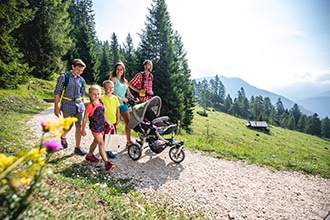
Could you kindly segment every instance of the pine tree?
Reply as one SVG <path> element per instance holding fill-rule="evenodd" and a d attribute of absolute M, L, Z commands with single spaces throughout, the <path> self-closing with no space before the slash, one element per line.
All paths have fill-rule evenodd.
<path fill-rule="evenodd" d="M 111 36 L 110 49 L 111 53 L 110 54 L 110 64 L 113 68 L 117 62 L 121 61 L 120 56 L 120 49 L 118 41 L 118 39 L 115 33 L 114 32 Z"/>
<path fill-rule="evenodd" d="M 295 126 L 296 126 L 298 122 L 301 115 L 300 109 L 299 108 L 297 104 L 295 103 L 293 107 L 291 108 L 290 113 L 292 113 L 293 118 L 294 116 L 294 120 Z"/>
<path fill-rule="evenodd" d="M 19 50 L 19 46 L 17 44 L 17 40 L 12 33 L 17 29 L 23 24 L 27 22 L 33 13 L 33 11 L 28 8 L 28 2 L 25 0 L 18 1 L 14 0 L 2 0 L 0 4 L 0 88 L 17 88 L 17 84 L 24 83 L 28 80 L 28 74 L 31 70 L 29 67 L 28 63 L 25 62 L 23 53 Z"/>
<path fill-rule="evenodd" d="M 147 17 L 146 26 L 140 35 L 141 41 L 137 50 L 137 61 L 141 64 L 146 59 L 151 59 L 153 63 L 153 76 L 154 74 L 153 87 L 154 93 L 162 98 L 162 114 L 166 113 L 173 122 L 181 121 L 188 125 L 191 117 L 188 117 L 183 120 L 183 115 L 186 114 L 190 115 L 191 114 L 190 110 L 192 103 L 185 102 L 185 99 L 192 99 L 192 89 L 190 80 L 186 77 L 190 74 L 188 66 L 185 60 L 185 54 L 182 49 L 182 45 L 178 34 L 173 32 L 169 14 L 167 10 L 167 6 L 164 0 L 153 0 Z M 189 109 L 185 108 L 184 104 L 187 104 Z M 185 79 L 187 84 L 183 85 Z M 183 91 L 183 89 L 188 89 L 188 91 Z"/>
<path fill-rule="evenodd" d="M 46 79 L 52 79 L 55 73 L 61 72 L 65 69 L 65 65 L 62 60 L 62 58 L 67 52 L 72 42 L 68 35 L 71 28 L 67 10 L 69 6 L 70 1 L 54 0 L 43 1 L 37 0 L 28 0 L 30 9 L 34 11 L 31 21 L 21 26 L 16 35 L 19 40 L 19 45 L 31 67 L 33 67 L 31 74 L 36 77 Z"/>
<path fill-rule="evenodd" d="M 291 114 L 290 113 L 289 119 L 287 124 L 287 128 L 291 130 L 295 130 L 295 119 L 293 115 Z"/>
<path fill-rule="evenodd" d="M 193 87 L 192 83 L 190 79 L 191 76 L 190 71 L 188 64 L 188 60 L 186 58 L 186 52 L 185 50 L 179 34 L 176 30 L 173 35 L 174 37 L 174 42 L 175 48 L 174 46 L 175 58 L 175 64 L 177 64 L 177 73 L 176 88 L 178 88 L 178 94 L 183 94 L 178 101 L 182 102 L 182 106 L 181 127 L 189 131 L 189 125 L 191 124 L 193 117 L 194 98 L 193 91 Z"/>
<path fill-rule="evenodd" d="M 99 70 L 99 63 L 97 57 L 97 52 L 95 32 L 95 27 L 94 16 L 92 8 L 92 0 L 72 0 L 71 4 L 69 8 L 69 13 L 71 21 L 73 25 L 73 29 L 70 33 L 70 36 L 73 40 L 73 44 L 65 58 L 68 62 L 67 65 L 70 69 L 72 60 L 76 58 L 80 58 L 86 63 L 86 67 L 82 76 L 84 77 L 87 83 L 98 83 L 100 75 Z"/>
<path fill-rule="evenodd" d="M 324 117 L 326 118 L 322 119 L 321 124 L 321 133 L 322 137 L 326 138 L 330 138 L 330 121 L 328 117 Z"/>
<path fill-rule="evenodd" d="M 262 110 L 266 121 L 269 121 L 271 115 L 272 109 L 273 108 L 275 108 L 272 105 L 271 101 L 269 97 L 266 97 L 265 96 L 263 105 Z"/>
<path fill-rule="evenodd" d="M 257 118 L 260 118 L 260 115 L 263 115 L 263 111 L 264 101 L 262 96 L 260 95 L 254 98 L 254 97 L 251 98 L 250 109 L 250 114 L 251 118 L 255 120 L 260 120 Z"/>
<path fill-rule="evenodd" d="M 249 106 L 249 102 L 245 94 L 245 91 L 243 87 L 242 86 L 238 92 L 238 95 L 236 101 L 238 105 L 238 112 L 236 112 L 237 115 L 243 118 L 248 118 L 249 114 L 248 112 Z"/>
<path fill-rule="evenodd" d="M 284 114 L 285 110 L 284 106 L 281 100 L 281 98 L 279 98 L 275 105 L 276 112 L 274 120 L 275 124 L 275 125 L 279 126 L 283 126 L 281 124 L 282 118 Z"/>
<path fill-rule="evenodd" d="M 297 131 L 304 132 L 305 130 L 306 125 L 307 117 L 304 113 L 303 115 L 300 116 L 302 117 L 300 117 L 296 126 Z"/>
<path fill-rule="evenodd" d="M 233 103 L 233 101 L 230 95 L 228 93 L 226 99 L 225 97 L 224 106 L 224 112 L 226 113 L 230 113 L 230 109 Z"/>
<path fill-rule="evenodd" d="M 305 133 L 312 134 L 312 135 L 321 136 L 321 122 L 319 118 L 317 113 L 315 113 L 311 116 L 308 116 L 306 122 Z"/>
<path fill-rule="evenodd" d="M 132 39 L 130 34 L 128 34 L 126 38 L 126 44 L 124 44 L 123 49 L 123 62 L 125 63 L 126 71 L 126 77 L 129 81 L 139 70 L 139 69 L 135 67 L 140 65 L 136 65 L 136 57 L 135 53 L 136 51 L 134 48 L 133 39 Z"/>
<path fill-rule="evenodd" d="M 213 79 L 210 80 L 210 85 L 212 96 L 212 103 L 216 106 L 214 107 L 218 106 L 224 102 L 225 96 L 225 88 L 222 82 L 218 76 L 217 74 Z"/>
<path fill-rule="evenodd" d="M 102 84 L 103 81 L 109 79 L 109 74 L 112 68 L 111 64 L 110 63 L 110 46 L 108 41 L 105 41 L 104 43 L 100 45 L 101 49 L 101 51 L 99 59 L 100 63 L 99 68 L 100 77 L 99 78 L 99 84 Z"/>

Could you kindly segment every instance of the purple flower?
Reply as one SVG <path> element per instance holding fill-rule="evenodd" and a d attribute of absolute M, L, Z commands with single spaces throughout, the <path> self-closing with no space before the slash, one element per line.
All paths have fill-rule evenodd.
<path fill-rule="evenodd" d="M 48 129 L 47 122 L 49 121 L 44 121 L 46 120 L 43 121 L 40 123 L 43 129 L 43 132 L 49 132 L 49 127 Z"/>
<path fill-rule="evenodd" d="M 43 143 L 43 145 L 47 150 L 48 151 L 56 151 L 60 150 L 61 146 L 61 144 L 59 142 L 55 141 L 47 141 Z"/>

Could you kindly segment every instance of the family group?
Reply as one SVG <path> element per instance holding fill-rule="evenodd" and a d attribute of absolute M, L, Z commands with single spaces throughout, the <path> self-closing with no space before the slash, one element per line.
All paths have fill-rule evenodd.
<path fill-rule="evenodd" d="M 152 84 L 153 76 L 151 72 L 153 67 L 152 60 L 147 60 L 143 62 L 144 70 L 138 73 L 129 81 L 125 77 L 125 66 L 122 62 L 118 62 L 109 74 L 109 79 L 104 81 L 102 85 L 105 93 L 102 96 L 101 86 L 95 84 L 89 87 L 88 92 L 90 102 L 85 104 L 84 96 L 86 89 L 86 84 L 84 79 L 81 75 L 86 67 L 86 64 L 80 59 L 74 59 L 71 66 L 71 70 L 59 76 L 57 82 L 54 92 L 54 114 L 58 117 L 75 117 L 78 119 L 75 123 L 75 144 L 74 153 L 85 157 L 86 160 L 93 162 L 99 162 L 99 158 L 94 155 L 95 150 L 98 145 L 100 155 L 105 164 L 105 170 L 109 171 L 116 167 L 109 159 L 116 156 L 110 151 L 105 152 L 105 137 L 106 133 L 114 134 L 116 130 L 116 126 L 120 121 L 120 116 L 125 123 L 126 147 L 132 144 L 131 137 L 131 130 L 128 126 L 130 116 L 127 103 L 129 99 L 133 99 L 137 102 L 144 102 L 149 100 L 153 95 Z M 81 146 L 80 148 L 82 136 L 86 136 L 86 129 L 87 123 L 94 138 L 87 153 Z M 66 138 L 72 126 L 67 130 L 63 130 L 61 137 L 61 144 L 63 148 L 68 148 L 68 142 Z M 130 90 L 131 89 L 139 94 L 139 98 L 135 98 Z"/>

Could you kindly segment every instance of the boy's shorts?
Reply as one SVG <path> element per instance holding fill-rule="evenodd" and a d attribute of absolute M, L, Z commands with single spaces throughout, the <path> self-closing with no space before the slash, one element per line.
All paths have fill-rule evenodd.
<path fill-rule="evenodd" d="M 83 113 L 81 112 L 82 113 L 78 112 L 73 115 L 66 112 L 62 112 L 63 114 L 63 118 L 71 117 L 75 117 L 79 120 L 76 122 L 80 124 L 81 126 L 82 122 Z"/>
<path fill-rule="evenodd" d="M 119 106 L 120 112 L 120 113 L 128 111 L 128 106 L 124 104 Z"/>

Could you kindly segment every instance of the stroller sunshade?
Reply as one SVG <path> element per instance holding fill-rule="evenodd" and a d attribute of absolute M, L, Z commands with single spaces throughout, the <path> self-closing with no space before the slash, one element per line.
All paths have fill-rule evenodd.
<path fill-rule="evenodd" d="M 138 104 L 132 107 L 132 110 L 130 119 L 128 125 L 129 128 L 133 129 L 139 124 L 145 122 L 145 120 L 151 121 L 156 118 L 160 115 L 160 113 L 162 102 L 160 97 L 159 96 L 155 96 L 146 102 Z"/>

